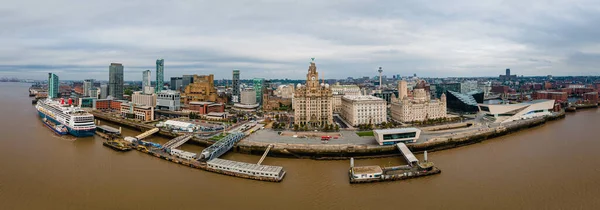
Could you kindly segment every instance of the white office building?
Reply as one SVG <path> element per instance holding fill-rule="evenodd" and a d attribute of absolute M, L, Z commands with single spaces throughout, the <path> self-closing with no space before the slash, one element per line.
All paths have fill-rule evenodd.
<path fill-rule="evenodd" d="M 156 102 L 157 109 L 162 110 L 178 111 L 181 110 L 181 100 L 180 102 L 181 97 L 179 92 L 170 90 L 164 90 L 166 91 L 159 92 L 157 95 L 157 104 Z"/>
<path fill-rule="evenodd" d="M 380 124 L 387 121 L 387 110 L 386 101 L 380 98 L 373 96 L 363 96 L 347 95 L 342 97 L 342 102 L 340 116 L 353 126 L 356 126 L 362 124 Z"/>
<path fill-rule="evenodd" d="M 157 101 L 157 95 L 152 93 L 153 94 L 143 94 L 143 92 L 141 91 L 137 91 L 133 93 L 131 98 L 133 103 L 136 104 L 144 105 L 145 106 L 156 107 Z"/>

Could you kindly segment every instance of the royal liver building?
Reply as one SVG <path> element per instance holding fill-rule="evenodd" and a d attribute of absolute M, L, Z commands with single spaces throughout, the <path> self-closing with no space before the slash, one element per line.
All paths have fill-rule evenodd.
<path fill-rule="evenodd" d="M 307 75 L 306 85 L 298 84 L 295 91 L 293 104 L 295 112 L 294 124 L 305 125 L 309 127 L 317 128 L 321 127 L 325 124 L 333 124 L 332 109 L 332 92 L 328 84 L 322 83 L 319 84 L 319 75 L 313 58 L 310 64 Z"/>

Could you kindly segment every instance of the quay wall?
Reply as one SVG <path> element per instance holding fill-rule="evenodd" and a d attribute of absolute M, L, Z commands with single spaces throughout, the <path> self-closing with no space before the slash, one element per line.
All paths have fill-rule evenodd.
<path fill-rule="evenodd" d="M 271 143 L 273 146 L 268 155 L 277 157 L 306 158 L 321 160 L 349 159 L 350 157 L 359 158 L 375 158 L 395 156 L 400 156 L 395 145 L 382 146 L 372 145 L 345 145 L 341 144 L 335 145 L 321 144 L 323 145 L 313 144 L 314 145 L 300 144 Z M 522 122 L 483 131 L 471 132 L 460 136 L 454 136 L 450 138 L 435 138 L 423 143 L 411 144 L 406 146 L 414 153 L 421 153 L 424 151 L 436 151 L 453 148 L 478 143 L 485 140 L 505 135 L 529 128 L 538 126 L 553 120 L 565 118 L 565 113 L 561 112 L 555 116 L 537 119 L 526 120 Z M 267 148 L 269 143 L 250 142 L 241 140 L 234 148 L 237 152 L 256 155 L 262 155 Z"/>
<path fill-rule="evenodd" d="M 276 157 L 301 158 L 324 160 L 338 160 L 349 159 L 350 157 L 359 158 L 375 158 L 396 156 L 400 156 L 395 145 L 380 146 L 376 145 L 331 144 L 299 144 L 250 142 L 242 140 L 231 149 L 236 152 L 261 156 L 270 144 L 274 145 L 267 156 Z M 522 122 L 483 131 L 478 131 L 456 136 L 430 139 L 426 142 L 406 145 L 414 153 L 421 153 L 426 150 L 429 151 L 437 151 L 447 149 L 478 143 L 485 140 L 505 135 L 529 128 L 544 124 L 549 121 L 565 118 L 565 113 L 562 112 L 554 116 L 537 119 L 526 120 Z M 96 118 L 138 130 L 143 131 L 153 128 L 153 125 L 142 124 L 107 116 L 101 113 L 92 112 Z M 209 146 L 215 143 L 195 136 L 188 142 L 202 146 Z M 178 136 L 177 134 L 162 130 L 157 134 L 167 138 L 174 138 Z"/>

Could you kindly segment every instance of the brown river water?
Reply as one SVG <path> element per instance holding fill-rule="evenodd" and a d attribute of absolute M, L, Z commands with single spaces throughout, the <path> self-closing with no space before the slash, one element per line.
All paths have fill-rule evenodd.
<path fill-rule="evenodd" d="M 403 181 L 350 185 L 347 176 L 350 161 L 320 161 L 304 159 L 286 159 L 267 157 L 263 164 L 283 166 L 288 173 L 281 183 L 263 182 L 232 177 L 189 168 L 134 151 L 119 153 L 102 146 L 100 137 L 81 138 L 74 141 L 55 136 L 41 122 L 27 94 L 29 84 L 13 83 L 0 83 L 0 209 L 372 209 L 600 209 L 600 140 L 599 136 L 600 112 L 594 109 L 568 114 L 566 118 L 524 131 L 464 147 L 429 153 L 429 157 L 443 172 L 438 175 Z M 400 157 L 378 159 L 356 160 L 356 165 L 397 165 L 403 163 Z M 260 156 L 229 153 L 222 158 L 256 163 Z M 202 147 L 185 144 L 182 149 L 194 152 L 202 151 Z M 139 132 L 123 128 L 124 135 L 135 135 Z M 151 141 L 163 143 L 168 140 L 152 136 Z"/>

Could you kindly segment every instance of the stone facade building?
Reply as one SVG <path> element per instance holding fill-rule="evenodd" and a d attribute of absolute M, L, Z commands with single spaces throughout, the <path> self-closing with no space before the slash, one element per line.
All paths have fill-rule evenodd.
<path fill-rule="evenodd" d="M 311 127 L 320 127 L 326 124 L 333 124 L 333 119 L 332 92 L 328 84 L 323 83 L 319 84 L 319 75 L 313 59 L 310 64 L 307 75 L 306 85 L 298 84 L 295 91 L 293 103 L 294 109 L 294 124 L 301 125 L 305 125 Z"/>
<path fill-rule="evenodd" d="M 342 98 L 342 105 L 340 116 L 353 126 L 356 126 L 362 124 L 380 124 L 387 121 L 387 102 L 383 99 L 373 96 L 365 96 L 347 95 Z"/>
<path fill-rule="evenodd" d="M 446 95 L 442 94 L 440 100 L 431 100 L 425 89 L 413 89 L 413 98 L 406 97 L 399 99 L 394 97 L 392 100 L 391 107 L 390 107 L 392 119 L 398 121 L 402 122 L 423 121 L 431 119 L 447 118 L 447 112 Z M 402 92 L 398 95 L 404 95 Z"/>
<path fill-rule="evenodd" d="M 214 75 L 210 74 L 211 75 L 193 75 L 193 83 L 191 83 L 185 87 L 185 91 L 181 94 L 181 98 L 184 104 L 188 105 L 192 101 L 205 101 L 226 103 L 226 98 L 222 98 L 217 94 L 217 90 L 214 85 Z"/>
<path fill-rule="evenodd" d="M 333 110 L 334 113 L 338 113 L 341 112 L 342 106 L 342 97 L 346 95 L 350 95 L 357 96 L 361 95 L 360 87 L 356 85 L 341 85 L 337 84 L 331 86 L 332 94 L 333 94 L 332 98 Z"/>

